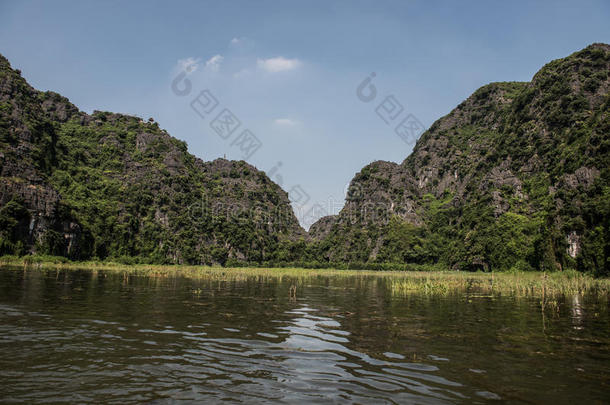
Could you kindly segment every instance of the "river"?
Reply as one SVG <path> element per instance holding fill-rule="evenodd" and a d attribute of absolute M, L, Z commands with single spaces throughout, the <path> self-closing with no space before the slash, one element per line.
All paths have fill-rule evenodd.
<path fill-rule="evenodd" d="M 0 403 L 211 403 L 223 401 L 250 403 L 489 403 L 607 403 L 610 399 L 610 313 L 607 299 L 576 296 L 562 298 L 554 311 L 542 311 L 539 298 L 496 296 L 459 292 L 440 295 L 416 293 L 404 295 L 393 294 L 388 277 L 365 276 L 267 277 L 258 276 L 220 279 L 138 276 L 93 270 L 30 270 L 0 269 Z"/>

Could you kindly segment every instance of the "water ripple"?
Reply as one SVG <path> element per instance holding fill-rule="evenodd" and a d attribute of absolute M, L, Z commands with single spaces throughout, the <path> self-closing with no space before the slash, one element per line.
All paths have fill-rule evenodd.
<path fill-rule="evenodd" d="M 0 360 L 0 377 L 10 387 L 7 398 L 19 398 L 18 402 L 41 400 L 52 402 L 96 402 L 100 400 L 111 403 L 150 401 L 169 403 L 177 400 L 194 401 L 206 399 L 242 401 L 248 403 L 262 401 L 325 403 L 331 401 L 394 403 L 413 401 L 420 403 L 452 402 L 462 397 L 451 389 L 461 385 L 434 374 L 439 368 L 428 364 L 403 362 L 404 356 L 387 351 L 383 360 L 349 348 L 349 332 L 342 330 L 339 320 L 317 314 L 315 309 L 305 306 L 283 312 L 287 319 L 280 319 L 271 329 L 247 338 L 241 328 L 227 326 L 217 329 L 210 325 L 198 327 L 199 331 L 181 330 L 165 324 L 159 328 L 138 327 L 136 323 L 122 323 L 97 319 L 45 319 L 13 307 L 3 306 L 2 317 L 23 317 L 29 320 L 24 324 L 0 325 L 1 349 L 17 344 L 28 349 L 16 353 L 14 359 L 35 357 L 37 363 L 19 372 L 7 370 L 8 359 Z M 491 398 L 496 394 L 480 392 L 479 397 Z M 35 384 L 43 389 L 33 392 L 28 388 Z M 62 361 L 64 356 L 70 356 L 69 364 Z"/>

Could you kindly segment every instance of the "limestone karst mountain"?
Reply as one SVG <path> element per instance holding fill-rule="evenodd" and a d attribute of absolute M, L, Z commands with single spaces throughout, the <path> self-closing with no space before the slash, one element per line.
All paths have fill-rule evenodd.
<path fill-rule="evenodd" d="M 594 44 L 567 57 L 548 63 L 528 82 L 500 82 L 483 86 L 422 135 L 411 154 L 400 164 L 378 161 L 365 166 L 352 180 L 344 209 L 336 216 L 321 218 L 306 235 L 291 209 L 286 192 L 250 164 L 220 159 L 207 163 L 188 153 L 185 143 L 170 136 L 153 121 L 144 122 L 140 118 L 104 112 L 84 113 L 57 93 L 36 91 L 0 56 L 0 254 L 45 253 L 79 259 L 132 258 L 153 263 L 230 263 L 244 262 L 267 265 L 292 263 L 332 266 L 371 267 L 404 263 L 435 264 L 454 269 L 479 270 L 535 269 L 539 270 L 576 269 L 610 275 L 610 45 Z"/>
<path fill-rule="evenodd" d="M 141 260 L 164 263 L 224 263 L 228 260 L 260 262 L 272 259 L 278 245 L 284 239 L 305 235 L 290 207 L 286 193 L 262 172 L 245 162 L 220 159 L 207 163 L 188 153 L 186 144 L 172 137 L 152 120 L 146 122 L 137 117 L 104 112 L 84 113 L 59 94 L 34 90 L 4 57 L 0 57 L 0 253 L 7 254 L 41 253 L 64 256 L 74 259 L 137 258 Z"/>
<path fill-rule="evenodd" d="M 317 241 L 316 253 L 331 262 L 391 263 L 441 263 L 455 269 L 551 269 L 574 268 L 610 274 L 610 95 L 610 45 L 594 44 L 563 59 L 553 61 L 542 68 L 529 83 L 505 82 L 483 86 L 446 116 L 438 120 L 422 135 L 411 154 L 400 164 L 378 161 L 363 168 L 352 180 L 345 207 L 338 216 L 325 218 L 312 226 Z"/>

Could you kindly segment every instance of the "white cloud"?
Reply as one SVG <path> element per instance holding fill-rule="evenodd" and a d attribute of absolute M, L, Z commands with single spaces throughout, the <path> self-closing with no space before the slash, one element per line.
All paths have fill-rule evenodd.
<path fill-rule="evenodd" d="M 249 69 L 243 68 L 245 69 L 242 69 L 237 72 L 233 73 L 233 77 L 236 79 L 240 79 L 245 78 L 251 75 L 252 73 Z"/>
<path fill-rule="evenodd" d="M 294 120 L 287 118 L 279 118 L 274 120 L 274 124 L 280 126 L 294 126 L 298 125 L 298 122 Z"/>
<path fill-rule="evenodd" d="M 197 70 L 202 59 L 198 58 L 189 57 L 185 59 L 179 59 L 177 63 L 178 70 L 182 71 L 186 71 L 187 73 L 191 73 Z"/>
<path fill-rule="evenodd" d="M 213 71 L 218 71 L 220 66 L 220 65 L 224 59 L 225 58 L 221 55 L 217 54 L 208 59 L 205 64 L 206 68 L 207 68 Z"/>
<path fill-rule="evenodd" d="M 230 43 L 233 45 L 237 45 L 238 44 L 242 41 L 240 38 L 234 37 L 235 38 L 231 39 Z"/>
<path fill-rule="evenodd" d="M 268 72 L 274 73 L 276 72 L 292 70 L 297 68 L 301 66 L 301 61 L 297 59 L 288 59 L 280 56 L 280 57 L 271 58 L 267 59 L 258 59 L 257 62 L 258 67 Z"/>

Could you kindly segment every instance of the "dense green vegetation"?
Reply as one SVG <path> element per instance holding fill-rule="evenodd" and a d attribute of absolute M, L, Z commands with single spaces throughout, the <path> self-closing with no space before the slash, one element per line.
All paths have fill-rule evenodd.
<path fill-rule="evenodd" d="M 413 152 L 401 165 L 377 161 L 362 169 L 352 181 L 362 195 L 361 201 L 351 201 L 338 216 L 326 239 L 316 242 L 316 246 L 328 260 L 374 263 L 402 262 L 440 265 L 454 269 L 471 270 L 544 270 L 549 271 L 574 269 L 599 275 L 610 275 L 610 94 L 610 46 L 597 43 L 566 58 L 551 62 L 538 72 L 530 83 L 493 83 L 481 88 L 449 114 L 436 122 L 422 135 Z M 362 214 L 368 205 L 377 207 L 385 213 L 373 220 Z"/>
<path fill-rule="evenodd" d="M 81 112 L 66 99 L 54 93 L 36 91 L 0 56 L 0 81 L 4 102 L 0 110 L 0 203 L 0 254 L 30 254 L 63 256 L 76 260 L 114 260 L 130 263 L 167 263 L 224 264 L 228 261 L 261 262 L 274 259 L 277 246 L 285 239 L 303 236 L 302 231 L 290 207 L 286 193 L 263 173 L 245 162 L 220 159 L 206 163 L 188 153 L 186 144 L 170 136 L 151 119 L 147 122 L 136 117 L 97 111 L 90 115 Z"/>
<path fill-rule="evenodd" d="M 323 232 L 310 237 L 299 227 L 284 191 L 264 174 L 245 162 L 203 162 L 188 153 L 186 144 L 170 136 L 153 121 L 107 112 L 83 113 L 58 94 L 33 90 L 0 56 L 0 155 L 0 254 L 61 256 L 74 260 L 116 261 L 121 263 L 194 264 L 235 266 L 263 266 L 385 270 L 418 268 L 481 271 L 575 270 L 610 276 L 610 46 L 597 43 L 566 58 L 548 63 L 529 83 L 507 82 L 486 84 L 445 117 L 438 120 L 421 137 L 410 156 L 401 165 L 379 161 L 366 166 L 353 178 L 344 209 Z"/>

